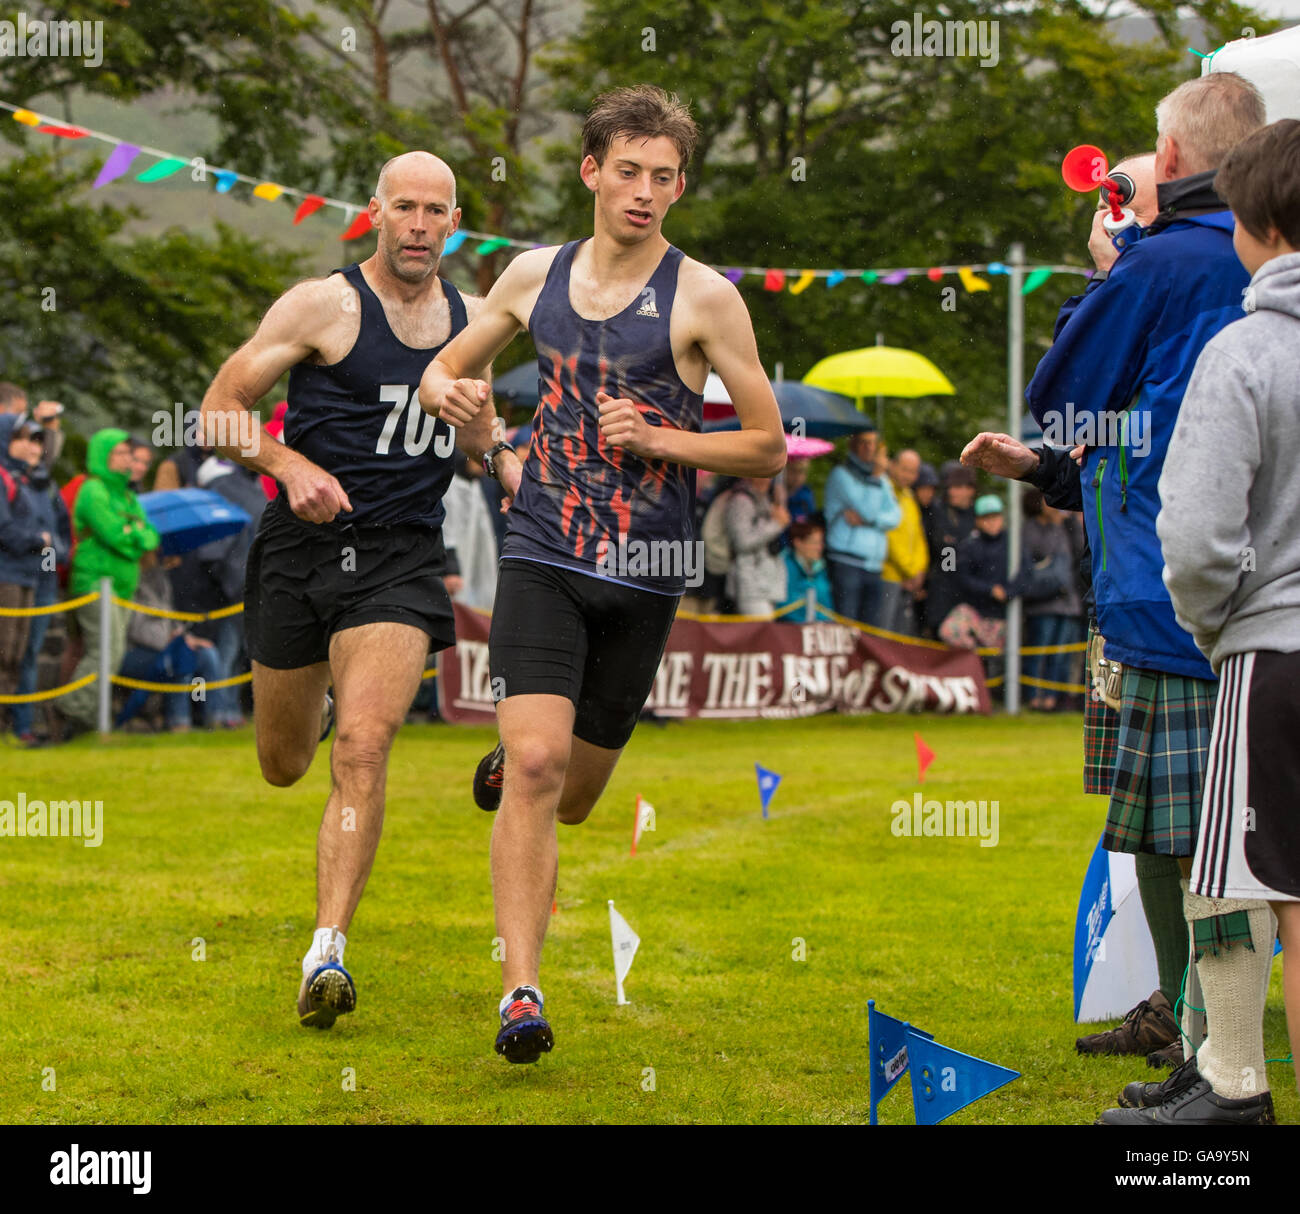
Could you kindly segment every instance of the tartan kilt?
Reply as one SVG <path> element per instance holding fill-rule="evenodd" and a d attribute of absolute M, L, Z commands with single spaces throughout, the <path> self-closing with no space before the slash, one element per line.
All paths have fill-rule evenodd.
<path fill-rule="evenodd" d="M 1106 850 L 1191 857 L 1195 853 L 1201 813 L 1203 786 L 1218 682 L 1124 667 L 1113 783 L 1103 842 Z"/>
<path fill-rule="evenodd" d="M 1091 688 L 1085 695 L 1083 731 L 1084 747 L 1083 777 L 1084 793 L 1110 796 L 1113 787 L 1120 714 L 1110 706 Z"/>

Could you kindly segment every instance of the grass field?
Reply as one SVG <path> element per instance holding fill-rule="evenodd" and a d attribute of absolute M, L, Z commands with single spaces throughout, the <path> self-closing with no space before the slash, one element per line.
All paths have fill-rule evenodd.
<path fill-rule="evenodd" d="M 867 999 L 957 1048 L 1020 1070 L 1024 1077 L 952 1118 L 952 1123 L 1089 1123 L 1128 1079 L 1157 1077 L 1141 1062 L 1075 1056 L 1070 954 L 1078 890 L 1105 810 L 1079 790 L 1080 720 L 881 717 L 761 723 L 687 723 L 641 728 L 590 822 L 562 830 L 559 895 L 541 975 L 557 1049 L 534 1067 L 511 1067 L 492 1053 L 498 983 L 487 856 L 490 819 L 471 804 L 468 776 L 493 736 L 488 730 L 419 725 L 402 730 L 391 762 L 386 834 L 347 946 L 360 1006 L 328 1033 L 300 1029 L 292 1009 L 314 912 L 314 837 L 328 782 L 323 753 L 297 788 L 277 791 L 260 783 L 249 733 L 76 742 L 60 750 L 4 753 L 3 797 L 102 799 L 103 845 L 89 849 L 76 839 L 0 839 L 0 962 L 6 982 L 0 1042 L 0 1119 L 6 1123 L 865 1122 L 868 1102 Z M 923 786 L 928 797 L 998 800 L 1000 840 L 994 848 L 963 838 L 895 838 L 889 806 L 916 793 L 915 728 L 938 755 Z M 612 898 L 642 939 L 622 1007 L 616 1007 L 606 900 Z M 1268 1067 L 1280 1123 L 1300 1120 L 1291 1066 Z M 1264 1030 L 1269 1057 L 1287 1055 L 1278 964 Z M 658 818 L 635 859 L 628 856 L 636 794 L 654 803 Z M 754 760 L 784 775 L 767 822 L 759 817 Z M 884 1123 L 912 1121 L 906 1078 L 882 1105 Z"/>

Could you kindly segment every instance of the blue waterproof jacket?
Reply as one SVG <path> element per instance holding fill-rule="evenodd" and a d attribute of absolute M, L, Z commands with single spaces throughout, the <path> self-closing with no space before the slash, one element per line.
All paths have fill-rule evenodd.
<path fill-rule="evenodd" d="M 1226 210 L 1179 219 L 1125 249 L 1105 281 L 1082 297 L 1037 368 L 1026 392 L 1027 405 L 1049 440 L 1063 446 L 1079 440 L 1089 446 L 1082 472 L 1082 493 L 1099 627 L 1107 642 L 1107 656 L 1135 667 L 1212 680 L 1213 671 L 1189 634 L 1179 626 L 1162 579 L 1163 560 L 1154 522 L 1161 506 L 1157 486 L 1184 392 L 1201 349 L 1214 334 L 1242 315 L 1242 296 L 1249 280 L 1232 247 L 1233 216 Z"/>
<path fill-rule="evenodd" d="M 881 571 L 887 551 L 887 533 L 900 524 L 902 512 L 888 477 L 877 477 L 873 470 L 850 454 L 830 473 L 825 490 L 825 516 L 827 523 L 826 557 L 873 572 Z M 845 510 L 853 509 L 863 521 L 861 525 L 852 525 L 845 516 Z"/>

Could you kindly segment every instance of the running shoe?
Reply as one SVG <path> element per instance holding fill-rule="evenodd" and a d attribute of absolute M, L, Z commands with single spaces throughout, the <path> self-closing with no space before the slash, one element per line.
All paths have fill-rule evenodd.
<path fill-rule="evenodd" d="M 323 742 L 327 739 L 333 729 L 335 722 L 335 706 L 332 694 L 326 692 L 320 718 L 321 730 L 318 741 Z"/>
<path fill-rule="evenodd" d="M 474 799 L 479 808 L 488 812 L 495 812 L 501 803 L 504 774 L 505 753 L 502 745 L 499 741 L 494 750 L 480 761 L 476 770 L 473 782 L 473 793 Z"/>
<path fill-rule="evenodd" d="M 512 1063 L 535 1063 L 542 1053 L 551 1051 L 553 1044 L 553 1033 L 543 1014 L 543 1002 L 539 993 L 532 986 L 520 986 L 513 991 L 507 1004 L 500 1014 L 501 1024 L 495 1043 L 496 1052 Z"/>
<path fill-rule="evenodd" d="M 331 1027 L 339 1015 L 351 1012 L 356 1007 L 356 991 L 352 978 L 339 962 L 337 947 L 331 942 L 324 962 L 303 979 L 298 998 L 298 1012 L 302 1026 L 326 1029 Z"/>

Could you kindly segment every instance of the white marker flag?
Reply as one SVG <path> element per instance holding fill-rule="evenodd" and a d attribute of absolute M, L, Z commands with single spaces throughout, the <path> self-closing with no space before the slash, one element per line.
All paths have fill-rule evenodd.
<path fill-rule="evenodd" d="M 622 1005 L 629 1003 L 624 993 L 623 983 L 630 969 L 641 940 L 614 906 L 613 900 L 608 900 L 617 991 L 617 1004 Z"/>

